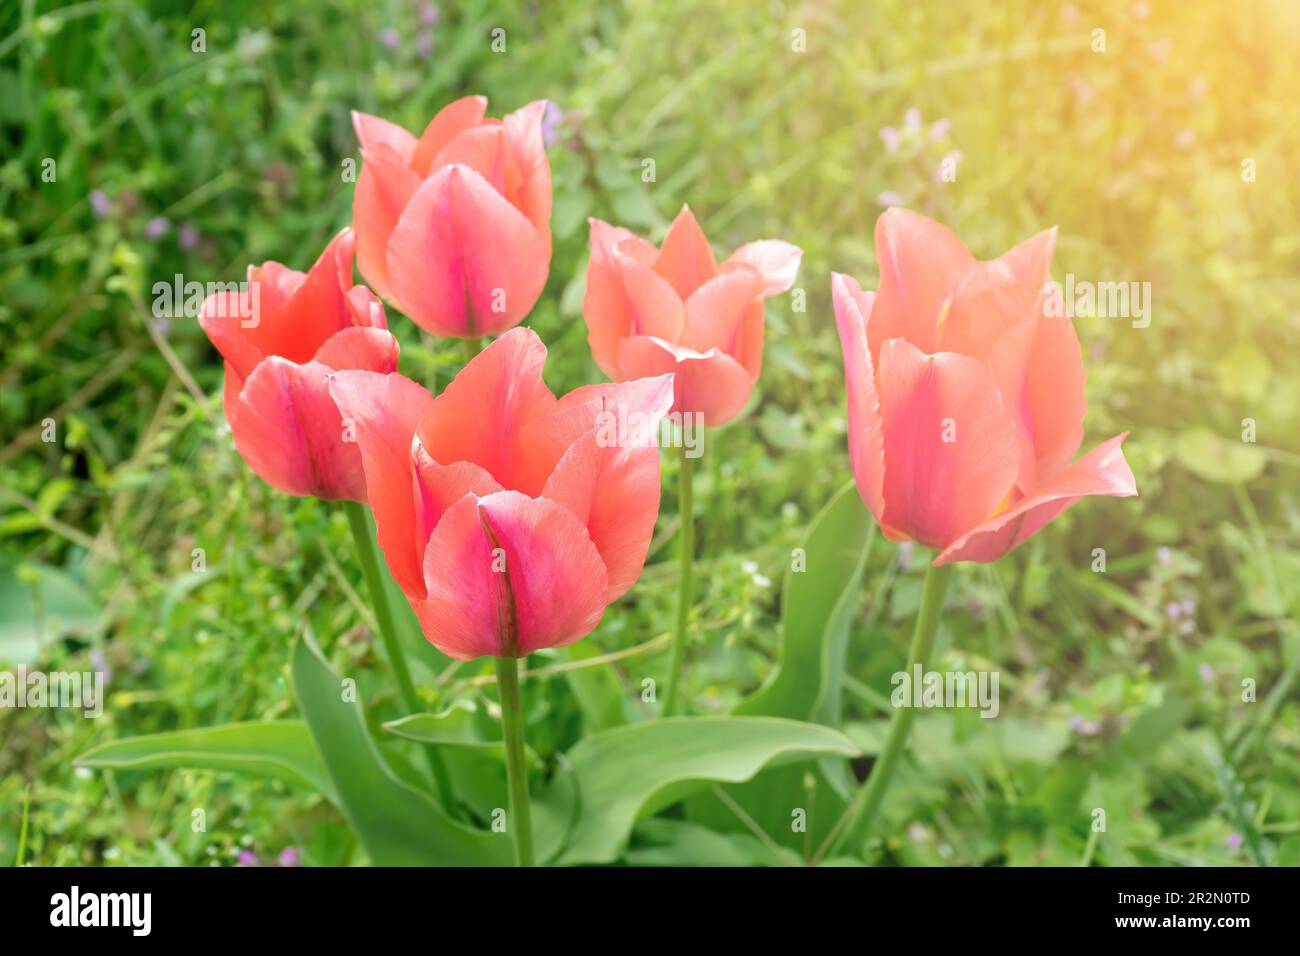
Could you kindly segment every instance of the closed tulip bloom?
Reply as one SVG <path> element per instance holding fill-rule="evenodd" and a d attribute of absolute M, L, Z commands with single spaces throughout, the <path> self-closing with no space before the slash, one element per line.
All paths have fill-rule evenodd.
<path fill-rule="evenodd" d="M 1055 229 L 1038 234 L 991 262 L 977 262 L 951 230 L 916 213 L 892 208 L 878 219 L 875 238 L 881 276 L 879 290 L 866 293 L 850 276 L 833 275 L 833 301 L 846 367 L 850 456 L 858 490 L 885 534 L 893 540 L 913 540 L 938 550 L 935 567 L 956 561 L 990 562 L 1012 550 L 1085 495 L 1135 496 L 1135 481 L 1120 447 L 1127 433 L 1109 439 L 1074 461 L 1083 437 L 1085 373 L 1075 329 L 1063 310 L 1046 307 Z"/>
<path fill-rule="evenodd" d="M 707 426 L 721 425 L 736 416 L 747 402 L 761 370 L 764 332 L 764 299 L 788 290 L 794 283 L 802 253 L 799 248 L 779 240 L 761 240 L 744 245 L 722 264 L 717 263 L 708 241 L 689 208 L 683 207 L 659 248 L 626 230 L 591 219 L 591 249 L 583 311 L 593 358 L 604 373 L 616 381 L 672 372 L 677 380 L 673 413 L 701 413 Z"/>
<path fill-rule="evenodd" d="M 387 330 L 383 305 L 366 287 L 352 285 L 353 233 L 345 229 L 332 241 L 306 275 L 274 262 L 248 268 L 248 291 L 228 291 L 209 296 L 202 305 L 198 321 L 225 361 L 224 408 L 235 446 L 250 468 L 270 485 L 291 495 L 366 501 L 366 489 L 359 448 L 351 440 L 328 391 L 327 377 L 338 369 L 365 369 L 379 374 L 396 370 L 399 344 Z"/>
<path fill-rule="evenodd" d="M 531 310 L 546 283 L 551 252 L 551 175 L 541 127 L 547 101 L 536 101 L 501 119 L 485 118 L 487 98 L 471 95 L 442 108 L 418 139 L 404 128 L 375 116 L 353 112 L 353 123 L 362 148 L 363 164 L 355 191 L 353 208 L 359 269 L 373 289 L 428 331 L 438 336 L 470 338 L 497 334 L 518 324 Z"/>
<path fill-rule="evenodd" d="M 381 547 L 393 575 L 417 613 L 427 639 L 450 657 L 466 660 L 482 656 L 515 657 L 575 641 L 594 629 L 608 604 L 629 590 L 643 568 L 659 507 L 659 454 L 653 438 L 673 399 L 670 375 L 617 384 L 588 386 L 557 399 L 541 379 L 547 350 L 531 329 L 515 329 L 501 336 L 470 362 L 437 398 L 402 375 L 339 371 L 331 380 L 330 390 L 344 416 L 354 420 Z"/>

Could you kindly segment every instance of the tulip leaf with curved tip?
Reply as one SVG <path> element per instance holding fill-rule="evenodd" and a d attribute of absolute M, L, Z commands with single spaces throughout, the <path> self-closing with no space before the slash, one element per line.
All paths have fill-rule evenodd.
<path fill-rule="evenodd" d="M 782 590 L 782 637 L 778 665 L 766 683 L 735 706 L 734 715 L 783 717 L 840 726 L 842 681 L 852 617 L 859 607 L 859 591 L 866 563 L 875 536 L 874 523 L 851 481 L 817 515 L 801 545 L 804 563 L 802 571 L 787 569 Z M 727 793 L 776 841 L 791 847 L 803 847 L 806 837 L 790 827 L 791 807 L 805 807 L 814 837 L 833 824 L 843 808 L 848 781 L 842 762 L 820 761 L 817 774 L 810 778 L 803 767 L 772 768 L 747 783 L 725 787 Z M 706 792 L 688 803 L 688 818 L 725 832 L 743 828 L 733 811 Z"/>
<path fill-rule="evenodd" d="M 227 771 L 275 779 L 317 791 L 334 803 L 337 799 L 318 757 L 305 723 L 299 720 L 243 722 L 185 731 L 175 731 L 116 740 L 92 748 L 75 760 L 77 766 L 111 769 L 149 769 L 182 768 Z"/>
<path fill-rule="evenodd" d="M 721 717 L 667 718 L 613 728 L 580 740 L 568 754 L 577 788 L 581 809 L 569 843 L 560 857 L 561 864 L 604 863 L 616 861 L 637 821 L 713 783 L 747 781 L 766 766 L 830 755 L 852 756 L 858 753 L 852 743 L 836 729 L 770 717 Z"/>
<path fill-rule="evenodd" d="M 297 641 L 292 654 L 292 678 L 301 711 L 327 775 L 338 794 L 338 805 L 375 865 L 396 866 L 421 865 L 509 865 L 513 850 L 507 836 L 473 829 L 450 820 L 428 795 L 402 782 L 387 763 L 368 731 L 359 702 L 344 699 L 341 678 L 332 670 L 309 635 Z"/>
<path fill-rule="evenodd" d="M 782 590 L 782 636 L 779 664 L 765 685 L 738 703 L 732 712 L 738 715 L 784 717 L 796 720 L 815 720 L 833 725 L 839 725 L 844 658 L 851 619 L 858 607 L 858 590 L 874 536 L 874 524 L 853 483 L 847 485 L 817 514 L 802 545 L 804 570 L 787 569 Z"/>

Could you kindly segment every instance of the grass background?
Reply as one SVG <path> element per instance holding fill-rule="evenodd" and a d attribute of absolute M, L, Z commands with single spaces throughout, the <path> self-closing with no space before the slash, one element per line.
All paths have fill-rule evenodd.
<path fill-rule="evenodd" d="M 876 283 L 872 233 L 884 193 L 952 225 L 982 259 L 1053 223 L 1061 226 L 1054 276 L 1152 283 L 1152 325 L 1080 317 L 1090 399 L 1087 445 L 1123 429 L 1141 498 L 1086 501 L 997 566 L 964 566 L 953 585 L 936 666 L 1001 670 L 1002 716 L 925 713 L 886 807 L 876 859 L 909 864 L 1300 864 L 1300 645 L 1293 619 L 1300 608 L 1300 357 L 1300 194 L 1293 52 L 1300 42 L 1300 13 L 1287 1 L 955 4 L 941 0 L 779 3 L 202 2 L 194 4 L 9 0 L 0 16 L 0 666 L 105 671 L 110 700 L 98 721 L 59 711 L 0 710 L 0 864 L 14 859 L 25 802 L 30 801 L 27 859 L 38 864 L 231 864 L 243 850 L 266 862 L 295 847 L 309 864 L 359 861 L 345 825 L 329 805 L 277 784 L 201 772 L 94 774 L 71 765 L 91 743 L 152 731 L 292 714 L 286 651 L 305 620 L 360 683 L 375 717 L 396 716 L 340 512 L 270 491 L 235 456 L 220 412 L 221 363 L 193 320 L 153 321 L 148 310 L 154 281 L 241 279 L 246 264 L 272 258 L 305 269 L 351 212 L 343 161 L 359 157 L 347 111 L 358 107 L 418 129 L 450 99 L 485 92 L 493 114 L 549 98 L 564 112 L 553 146 L 555 251 L 548 290 L 528 321 L 550 347 L 547 381 L 557 393 L 601 378 L 588 354 L 580 309 L 589 214 L 656 237 L 688 201 L 721 252 L 768 235 L 802 245 L 806 311 L 771 302 L 765 372 L 748 414 L 712 438 L 697 488 L 702 581 L 688 691 L 696 711 L 720 710 L 763 681 L 776 651 L 780 574 L 809 519 L 847 479 L 842 368 L 829 301 L 831 269 Z M 887 712 L 880 691 L 904 659 L 923 558 L 881 541 L 873 549 L 850 650 L 850 731 L 869 741 Z M 675 466 L 666 457 L 664 511 L 645 577 L 588 639 L 535 667 L 643 645 L 671 627 Z M 593 720 L 580 701 L 584 673 L 529 683 L 530 743 L 544 755 L 566 748 Z M 405 373 L 437 387 L 459 368 L 461 352 L 391 312 Z M 479 664 L 452 666 L 412 637 L 429 707 L 481 693 Z M 661 641 L 600 671 L 628 693 L 666 669 Z M 1090 839 L 1089 808 L 1108 807 L 1108 832 Z M 957 182 L 938 181 L 940 160 L 958 154 Z M 191 832 L 192 808 L 206 808 L 207 833 Z M 886 149 L 882 126 L 904 131 L 897 150 Z M 57 442 L 39 440 L 43 419 L 56 420 Z M 1093 548 L 1106 549 L 1107 572 L 1093 573 Z M 1258 702 L 1242 702 L 1242 679 L 1256 682 Z M 1245 418 L 1256 422 L 1258 442 L 1240 441 Z M 206 30 L 206 53 L 191 50 L 193 29 Z"/>

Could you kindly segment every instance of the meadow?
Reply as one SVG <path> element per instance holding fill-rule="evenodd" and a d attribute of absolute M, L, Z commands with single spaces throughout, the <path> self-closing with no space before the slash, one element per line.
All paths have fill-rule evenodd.
<path fill-rule="evenodd" d="M 1118 317 L 1085 307 L 1075 320 L 1088 374 L 1087 447 L 1123 430 L 1140 497 L 1085 500 L 997 564 L 956 567 L 932 668 L 1000 674 L 997 718 L 969 709 L 921 712 L 872 838 L 847 861 L 891 865 L 1300 866 L 1300 425 L 1300 129 L 1295 108 L 1300 12 L 1288 0 L 951 3 L 945 0 L 834 2 L 194 2 L 7 0 L 0 24 L 0 668 L 102 674 L 104 710 L 0 708 L 0 865 L 356 865 L 374 861 L 335 803 L 295 778 L 206 767 L 78 764 L 94 748 L 141 735 L 298 717 L 305 667 L 292 653 L 307 632 L 336 672 L 354 676 L 370 728 L 406 783 L 422 781 L 416 747 L 381 728 L 408 713 L 394 689 L 342 510 L 271 490 L 236 455 L 222 414 L 222 361 L 191 316 L 156 316 L 154 283 L 232 281 L 268 258 L 305 270 L 352 214 L 353 108 L 420 130 L 441 106 L 471 92 L 489 96 L 492 116 L 546 98 L 555 242 L 546 290 L 526 321 L 550 350 L 545 379 L 557 395 L 604 378 L 590 356 L 582 314 L 590 216 L 657 240 L 688 203 L 720 253 L 765 236 L 804 248 L 795 292 L 768 301 L 763 373 L 744 413 L 708 435 L 695 475 L 696 603 L 682 691 L 689 714 L 765 713 L 775 675 L 803 665 L 835 693 L 800 707 L 837 725 L 862 755 L 783 764 L 749 781 L 664 790 L 603 850 L 578 863 L 776 865 L 807 862 L 882 744 L 921 592 L 926 556 L 876 533 L 850 482 L 843 365 L 831 303 L 832 270 L 876 287 L 875 221 L 887 206 L 902 205 L 950 225 L 983 260 L 1054 224 L 1059 230 L 1052 276 L 1065 287 L 1120 282 L 1134 296 Z M 643 576 L 587 639 L 530 657 L 523 695 L 529 747 L 549 775 L 585 736 L 651 719 L 642 682 L 665 679 L 676 597 L 677 455 L 663 453 L 663 505 Z M 502 789 L 500 754 L 477 735 L 494 704 L 490 661 L 454 662 L 426 643 L 394 588 L 407 655 L 426 711 L 466 715 L 439 732 L 465 734 L 455 773 L 489 805 Z M 463 350 L 389 310 L 404 373 L 438 392 L 464 364 Z M 848 599 L 841 653 L 801 658 L 792 588 L 805 608 Z M 821 531 L 853 535 L 850 558 L 797 579 L 790 563 L 829 506 Z M 791 806 L 808 810 L 806 829 L 791 828 Z"/>

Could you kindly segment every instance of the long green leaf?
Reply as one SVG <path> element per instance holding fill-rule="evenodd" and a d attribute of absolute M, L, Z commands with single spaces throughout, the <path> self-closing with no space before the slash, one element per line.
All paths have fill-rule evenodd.
<path fill-rule="evenodd" d="M 305 724 L 300 720 L 244 722 L 186 731 L 175 731 L 116 740 L 92 748 L 74 761 L 77 766 L 116 769 L 186 768 L 225 771 L 277 779 L 319 792 L 335 803 L 334 792 L 314 748 Z"/>
<path fill-rule="evenodd" d="M 339 806 L 375 864 L 391 866 L 422 865 L 507 865 L 513 855 L 508 835 L 473 829 L 449 820 L 438 805 L 424 793 L 402 782 L 388 765 L 368 731 L 359 702 L 344 699 L 341 680 L 324 659 L 314 641 L 305 636 L 296 643 L 292 658 L 293 683 L 304 719 L 321 760 L 339 798 Z"/>
<path fill-rule="evenodd" d="M 831 728 L 781 719 L 724 717 L 669 718 L 617 727 L 582 739 L 568 754 L 577 784 L 582 810 L 569 843 L 559 860 L 570 864 L 610 862 L 617 859 L 637 821 L 713 782 L 738 782 L 750 779 L 765 766 L 829 755 L 853 756 L 857 751 L 846 737 Z"/>

